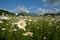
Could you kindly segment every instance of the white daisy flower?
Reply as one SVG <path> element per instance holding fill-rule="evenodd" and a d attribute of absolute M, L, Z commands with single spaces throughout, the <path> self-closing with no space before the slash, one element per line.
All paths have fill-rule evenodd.
<path fill-rule="evenodd" d="M 39 29 L 39 27 L 36 28 Z"/>
<path fill-rule="evenodd" d="M 54 19 L 50 19 L 53 21 L 54 21 Z"/>
<path fill-rule="evenodd" d="M 17 13 L 14 15 L 19 15 Z"/>
<path fill-rule="evenodd" d="M 23 17 L 21 15 L 18 17 Z"/>
<path fill-rule="evenodd" d="M 2 30 L 5 30 L 5 28 L 2 28 Z"/>
<path fill-rule="evenodd" d="M 17 24 L 16 21 L 15 24 Z"/>
<path fill-rule="evenodd" d="M 28 19 L 23 19 L 26 20 Z"/>
<path fill-rule="evenodd" d="M 12 25 L 15 25 L 15 23 L 12 23 Z"/>
<path fill-rule="evenodd" d="M 17 31 L 17 29 L 12 29 L 15 31 Z"/>
<path fill-rule="evenodd" d="M 27 20 L 30 21 L 32 21 L 32 19 Z"/>
<path fill-rule="evenodd" d="M 9 18 L 10 17 L 3 16 L 2 19 L 8 20 Z"/>
<path fill-rule="evenodd" d="M 18 21 L 18 24 L 17 24 L 20 30 L 21 29 L 22 29 L 26 31 L 25 26 L 26 26 L 26 22 L 23 20 Z"/>
<path fill-rule="evenodd" d="M 27 32 L 22 34 L 25 36 L 32 36 L 34 34 L 31 32 Z"/>
<path fill-rule="evenodd" d="M 47 37 L 43 37 L 43 39 L 47 39 Z"/>
<path fill-rule="evenodd" d="M 1 24 L 3 22 L 1 21 L 0 21 Z"/>

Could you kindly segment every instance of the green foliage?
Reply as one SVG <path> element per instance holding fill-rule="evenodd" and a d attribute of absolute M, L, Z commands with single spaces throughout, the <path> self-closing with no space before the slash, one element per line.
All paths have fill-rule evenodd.
<path fill-rule="evenodd" d="M 23 12 L 19 13 L 17 16 L 14 14 L 5 10 L 0 10 L 0 15 L 2 15 L 2 13 L 6 13 L 4 14 L 5 15 L 7 14 L 9 16 L 10 19 L 8 20 L 3 19 L 2 20 L 0 19 L 0 40 L 60 40 L 60 17 L 59 16 L 58 17 L 56 15 L 54 17 L 53 16 L 46 16 L 46 15 L 52 15 L 49 13 L 48 14 L 44 14 L 45 16 L 37 16 L 37 15 L 32 16 L 33 13 L 32 14 L 24 13 Z M 14 24 L 17 23 L 20 19 L 23 19 L 24 20 L 24 18 L 27 25 L 26 25 L 26 31 L 23 30 L 18 28 L 18 26 L 17 26 L 18 24 Z M 32 36 L 24 36 L 23 33 L 30 31 L 31 32 L 34 34 Z M 21 17 L 20 15 L 22 15 Z M 13 29 L 16 29 L 16 30 Z M 55 15 L 53 14 L 53 15 Z M 30 20 L 30 19 L 32 19 Z M 16 30 L 18 30 L 16 31 Z M 25 15 L 25 16 L 24 15 Z M 2 22 L 1 21 L 2 21 Z"/>
<path fill-rule="evenodd" d="M 21 19 L 20 17 L 18 17 L 19 19 L 18 20 L 16 16 L 12 16 L 10 17 L 11 19 L 10 20 L 0 20 L 0 21 L 2 21 L 2 23 L 0 23 L 0 40 L 60 40 L 60 17 L 58 18 L 57 17 L 29 17 L 29 16 L 26 16 L 26 17 L 22 16 L 22 19 L 27 19 L 27 20 L 25 20 L 26 23 L 27 24 L 26 29 L 27 31 L 25 31 L 21 29 L 19 30 L 18 26 L 17 26 L 17 24 L 12 25 L 12 23 L 18 22 L 19 19 Z M 23 33 L 27 32 L 27 31 L 29 31 L 33 33 L 33 36 L 24 36 Z M 17 29 L 17 31 L 9 31 L 9 30 Z M 5 30 L 2 30 L 2 28 L 7 28 Z M 31 18 L 32 21 L 29 21 L 29 18 Z M 30 30 L 28 30 L 29 28 Z M 28 17 L 28 18 L 27 18 Z M 30 23 L 30 24 L 29 23 Z M 12 27 L 13 26 L 13 27 Z"/>

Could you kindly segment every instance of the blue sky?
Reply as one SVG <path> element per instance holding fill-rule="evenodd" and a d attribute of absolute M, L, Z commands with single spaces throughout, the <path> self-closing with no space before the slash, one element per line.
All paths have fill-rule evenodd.
<path fill-rule="evenodd" d="M 0 8 L 13 9 L 17 7 L 18 6 L 24 6 L 28 8 L 33 6 L 34 7 L 38 7 L 36 8 L 41 7 L 43 7 L 43 4 L 41 0 L 0 0 L 0 6 L 1 4 Z"/>
<path fill-rule="evenodd" d="M 47 0 L 0 0 L 0 9 L 6 9 L 11 11 L 14 12 L 19 9 L 19 11 L 21 11 L 21 8 L 23 9 L 24 8 L 24 10 L 28 10 L 29 12 L 36 12 L 37 10 L 43 9 L 43 10 L 49 9 L 50 11 L 51 9 L 57 8 L 57 9 L 60 9 L 60 4 L 59 3 L 56 3 L 56 1 L 53 1 L 53 3 L 52 4 L 50 4 L 50 2 L 51 0 L 50 1 L 47 1 Z M 59 5 L 55 5 L 55 4 L 59 4 Z M 57 2 L 60 0 L 57 0 Z M 55 3 L 55 4 L 54 3 Z M 52 5 L 53 4 L 53 5 Z M 52 6 L 51 5 L 52 5 Z"/>

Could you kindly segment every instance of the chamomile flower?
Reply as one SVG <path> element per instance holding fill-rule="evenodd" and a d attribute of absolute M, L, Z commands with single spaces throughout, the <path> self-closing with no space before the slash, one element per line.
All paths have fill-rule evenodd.
<path fill-rule="evenodd" d="M 23 19 L 26 20 L 28 19 Z"/>
<path fill-rule="evenodd" d="M 5 28 L 2 28 L 2 30 L 5 30 Z"/>
<path fill-rule="evenodd" d="M 15 24 L 17 24 L 16 21 Z"/>
<path fill-rule="evenodd" d="M 14 15 L 19 15 L 17 13 Z"/>
<path fill-rule="evenodd" d="M 39 29 L 39 27 L 36 28 Z"/>
<path fill-rule="evenodd" d="M 31 17 L 28 21 L 32 21 Z"/>
<path fill-rule="evenodd" d="M 54 21 L 54 19 L 50 19 L 53 21 Z"/>
<path fill-rule="evenodd" d="M 0 21 L 1 24 L 3 22 L 1 21 Z"/>
<path fill-rule="evenodd" d="M 44 37 L 42 38 L 46 40 L 47 38 L 48 37 Z"/>
<path fill-rule="evenodd" d="M 22 29 L 26 31 L 25 26 L 26 26 L 26 22 L 23 20 L 18 21 L 18 24 L 17 24 L 20 30 L 21 29 Z"/>
<path fill-rule="evenodd" d="M 12 23 L 12 25 L 15 25 L 15 23 Z"/>
<path fill-rule="evenodd" d="M 12 29 L 15 31 L 17 31 L 17 29 Z"/>
<path fill-rule="evenodd" d="M 34 34 L 31 32 L 27 32 L 22 34 L 25 36 L 32 36 Z"/>

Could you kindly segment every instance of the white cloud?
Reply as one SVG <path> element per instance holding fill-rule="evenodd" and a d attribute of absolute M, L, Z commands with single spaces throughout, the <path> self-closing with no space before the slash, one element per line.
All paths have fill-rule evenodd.
<path fill-rule="evenodd" d="M 45 3 L 47 0 L 41 0 Z"/>
<path fill-rule="evenodd" d="M 45 13 L 45 10 L 41 8 L 38 8 L 36 11 L 37 15 L 41 15 Z"/>
<path fill-rule="evenodd" d="M 51 3 L 51 6 L 55 6 L 60 5 L 60 1 L 56 1 L 58 2 L 54 2 L 52 5 Z"/>
<path fill-rule="evenodd" d="M 33 9 L 35 7 L 31 7 L 28 9 Z"/>
<path fill-rule="evenodd" d="M 29 9 L 33 9 L 37 7 L 35 6 L 31 6 L 33 7 L 29 7 Z"/>
<path fill-rule="evenodd" d="M 29 13 L 28 8 L 27 8 L 23 6 L 19 6 L 16 8 L 15 9 L 17 13 L 21 12 L 25 12 Z"/>
<path fill-rule="evenodd" d="M 60 0 L 42 0 L 42 2 L 49 6 L 55 6 L 60 5 Z"/>
<path fill-rule="evenodd" d="M 53 10 L 53 13 L 59 13 L 60 11 L 60 9 L 56 8 Z"/>
<path fill-rule="evenodd" d="M 53 9 L 46 9 L 38 8 L 36 11 L 37 15 L 42 15 L 46 13 L 59 13 L 60 11 L 60 9 L 57 8 Z"/>

